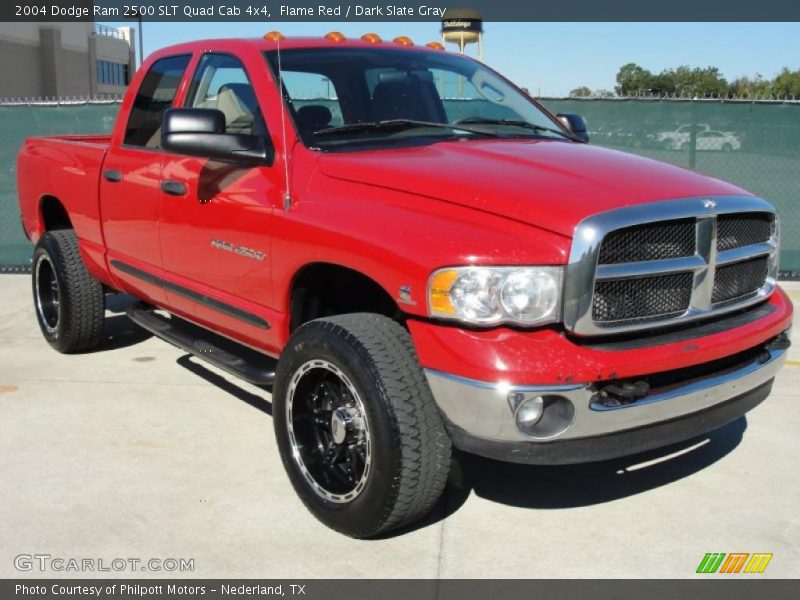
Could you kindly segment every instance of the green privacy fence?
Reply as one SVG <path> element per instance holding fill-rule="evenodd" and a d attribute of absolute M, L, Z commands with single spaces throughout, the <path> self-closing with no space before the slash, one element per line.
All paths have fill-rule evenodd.
<path fill-rule="evenodd" d="M 781 269 L 788 275 L 800 273 L 800 102 L 723 101 L 658 99 L 551 99 L 542 101 L 553 112 L 576 112 L 587 118 L 592 143 L 642 155 L 684 166 L 730 181 L 772 201 L 780 210 L 782 217 Z M 110 132 L 119 105 L 106 103 L 60 106 L 0 106 L 0 225 L 0 265 L 24 266 L 30 263 L 31 248 L 20 229 L 16 195 L 15 157 L 26 136 Z M 450 118 L 469 113 L 469 101 L 446 100 L 446 109 Z M 314 99 L 315 104 L 326 102 Z"/>
<path fill-rule="evenodd" d="M 26 137 L 30 136 L 105 133 L 111 131 L 119 105 L 114 103 L 43 105 L 0 105 L 0 191 L 0 268 L 30 266 L 32 249 L 24 234 L 20 223 L 16 185 L 16 156 Z"/>
<path fill-rule="evenodd" d="M 642 155 L 694 169 L 736 184 L 773 202 L 781 214 L 782 239 L 781 250 L 781 269 L 787 275 L 800 273 L 800 102 L 760 102 L 744 101 L 642 99 L 552 99 L 543 101 L 553 112 L 576 112 L 586 117 L 592 143 Z"/>

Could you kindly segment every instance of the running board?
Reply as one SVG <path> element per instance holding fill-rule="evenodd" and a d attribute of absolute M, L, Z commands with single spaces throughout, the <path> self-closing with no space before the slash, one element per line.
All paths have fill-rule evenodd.
<path fill-rule="evenodd" d="M 276 360 L 266 355 L 221 337 L 206 329 L 178 319 L 161 316 L 150 306 L 138 301 L 126 310 L 127 316 L 136 324 L 160 338 L 212 365 L 255 385 L 271 386 L 275 377 Z"/>

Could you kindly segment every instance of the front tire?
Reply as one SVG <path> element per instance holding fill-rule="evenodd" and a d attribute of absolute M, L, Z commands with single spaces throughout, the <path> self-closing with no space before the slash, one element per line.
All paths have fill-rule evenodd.
<path fill-rule="evenodd" d="M 32 277 L 33 294 L 37 320 L 43 335 L 52 348 L 62 353 L 72 353 L 88 350 L 98 346 L 103 342 L 104 319 L 104 294 L 102 285 L 88 273 L 79 252 L 77 237 L 73 230 L 55 230 L 44 234 L 36 245 L 33 256 Z"/>
<path fill-rule="evenodd" d="M 304 324 L 293 334 L 279 361 L 273 393 L 274 426 L 283 464 L 295 489 L 307 508 L 322 522 L 337 531 L 356 538 L 369 538 L 426 516 L 440 496 L 448 479 L 451 445 L 407 331 L 392 320 L 377 314 L 360 313 L 321 319 Z"/>

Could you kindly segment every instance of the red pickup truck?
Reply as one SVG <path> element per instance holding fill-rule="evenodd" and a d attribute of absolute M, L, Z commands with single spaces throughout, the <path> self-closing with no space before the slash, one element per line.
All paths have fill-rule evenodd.
<path fill-rule="evenodd" d="M 776 283 L 780 224 L 773 205 L 733 185 L 677 167 L 587 144 L 585 124 L 578 115 L 555 115 L 479 61 L 399 38 L 389 43 L 372 34 L 352 41 L 337 33 L 315 39 L 286 39 L 274 31 L 263 39 L 202 41 L 165 48 L 150 56 L 133 79 L 111 135 L 30 138 L 18 158 L 19 197 L 24 228 L 35 246 L 32 273 L 36 313 L 45 339 L 59 352 L 80 352 L 102 345 L 105 295 L 121 290 L 140 300 L 127 311 L 132 320 L 160 337 L 248 381 L 271 388 L 275 431 L 286 472 L 300 497 L 319 520 L 349 536 L 368 537 L 419 519 L 436 503 L 447 481 L 452 448 L 502 460 L 546 464 L 594 461 L 631 454 L 692 438 L 736 419 L 766 398 L 786 354 L 792 307 Z"/>

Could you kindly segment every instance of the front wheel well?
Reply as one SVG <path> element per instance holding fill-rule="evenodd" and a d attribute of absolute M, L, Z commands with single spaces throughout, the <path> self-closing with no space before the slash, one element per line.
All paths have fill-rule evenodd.
<path fill-rule="evenodd" d="M 382 286 L 366 275 L 343 266 L 326 263 L 315 263 L 305 267 L 296 274 L 292 286 L 290 300 L 290 333 L 306 322 L 319 318 L 359 312 L 366 312 L 380 314 L 402 323 L 405 317 L 394 300 Z"/>
<path fill-rule="evenodd" d="M 43 232 L 67 229 L 73 229 L 73 225 L 65 208 L 59 199 L 53 196 L 47 195 L 42 198 L 40 205 L 40 212 Z"/>

